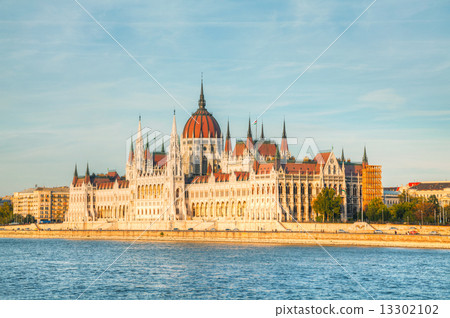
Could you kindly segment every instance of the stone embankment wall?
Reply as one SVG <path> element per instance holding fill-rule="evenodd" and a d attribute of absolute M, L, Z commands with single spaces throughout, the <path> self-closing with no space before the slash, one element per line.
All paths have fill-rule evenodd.
<path fill-rule="evenodd" d="M 434 231 L 442 235 L 450 235 L 450 226 L 434 226 L 430 225 L 422 226 L 417 225 L 379 224 L 369 224 L 364 222 L 346 223 L 320 223 L 270 222 L 248 222 L 236 221 L 224 222 L 196 220 L 188 220 L 190 221 L 125 222 L 93 222 L 74 224 L 60 223 L 62 224 L 38 224 L 39 229 L 44 230 L 48 229 L 55 230 L 159 230 L 171 230 L 176 228 L 180 230 L 187 230 L 191 228 L 196 231 L 200 231 L 204 230 L 209 231 L 213 229 L 220 231 L 230 230 L 249 231 L 276 231 L 281 232 L 289 230 L 294 231 L 324 232 L 335 233 L 341 230 L 350 233 L 372 233 L 376 230 L 380 230 L 387 234 L 404 234 L 409 231 L 416 231 L 422 234 L 429 234 Z M 0 228 L 11 229 L 24 229 L 37 230 L 36 225 L 32 225 L 0 226 Z"/>
<path fill-rule="evenodd" d="M 43 230 L 39 231 L 27 230 L 1 230 L 0 237 L 19 238 L 42 238 L 65 239 L 95 239 L 118 240 L 134 240 L 165 241 L 198 242 L 235 243 L 289 244 L 316 245 L 367 246 L 390 247 L 435 248 L 450 248 L 450 236 L 442 235 L 405 235 L 383 234 L 331 233 L 307 233 L 284 231 L 285 232 L 276 231 L 212 231 L 180 230 L 173 231 L 159 230 L 148 230 L 144 232 L 140 230 Z"/>

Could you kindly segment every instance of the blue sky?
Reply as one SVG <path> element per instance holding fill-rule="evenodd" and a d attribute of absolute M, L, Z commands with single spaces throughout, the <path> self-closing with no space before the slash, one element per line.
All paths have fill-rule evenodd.
<path fill-rule="evenodd" d="M 76 162 L 82 175 L 88 160 L 92 171 L 100 173 L 112 168 L 124 174 L 126 153 L 125 141 L 137 128 L 137 119 L 141 113 L 144 126 L 170 133 L 173 108 L 177 108 L 177 119 L 179 134 L 189 116 L 73 1 L 0 1 L 0 196 L 38 184 L 48 186 L 69 185 Z M 360 162 L 364 145 L 367 146 L 370 163 L 383 165 L 383 185 L 390 186 L 413 181 L 450 180 L 450 88 L 450 3 L 443 1 L 378 1 L 262 116 L 266 136 L 279 137 L 285 115 L 288 136 L 300 138 L 313 137 L 321 150 L 333 148 L 339 156 L 343 146 L 347 158 Z M 254 120 L 372 1 L 104 1 L 78 0 L 190 113 L 196 110 L 199 91 L 200 73 L 204 72 L 205 91 L 207 106 L 225 130 L 228 117 L 233 136 L 245 136 L 249 112 Z"/>

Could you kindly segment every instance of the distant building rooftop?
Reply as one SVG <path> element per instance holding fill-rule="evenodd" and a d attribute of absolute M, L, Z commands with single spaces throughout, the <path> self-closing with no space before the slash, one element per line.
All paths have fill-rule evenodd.
<path fill-rule="evenodd" d="M 437 182 L 422 182 L 418 184 L 411 187 L 410 189 L 419 190 L 417 191 L 436 190 L 442 190 L 446 188 L 450 188 L 450 181 L 441 181 Z"/>

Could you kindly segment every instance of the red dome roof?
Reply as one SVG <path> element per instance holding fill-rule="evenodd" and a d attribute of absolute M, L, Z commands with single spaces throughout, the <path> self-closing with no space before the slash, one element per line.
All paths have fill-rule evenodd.
<path fill-rule="evenodd" d="M 220 126 L 212 115 L 205 109 L 201 109 L 199 108 L 189 119 L 186 124 L 183 131 L 183 138 L 217 138 L 221 137 L 221 133 Z"/>
<path fill-rule="evenodd" d="M 221 130 L 219 125 L 213 115 L 206 110 L 205 106 L 206 104 L 203 93 L 203 83 L 202 83 L 199 103 L 199 107 L 195 113 L 190 117 L 185 126 L 183 132 L 183 138 L 221 138 Z"/>

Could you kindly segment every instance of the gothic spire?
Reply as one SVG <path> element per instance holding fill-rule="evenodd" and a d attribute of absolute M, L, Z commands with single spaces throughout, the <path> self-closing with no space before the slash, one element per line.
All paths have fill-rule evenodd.
<path fill-rule="evenodd" d="M 250 117 L 249 116 L 248 130 L 246 144 L 246 148 L 249 150 L 247 151 L 252 151 L 253 149 L 253 141 L 251 127 Z"/>
<path fill-rule="evenodd" d="M 344 150 L 342 147 L 341 161 L 344 162 L 345 162 Z"/>
<path fill-rule="evenodd" d="M 173 120 L 172 126 L 172 130 L 171 134 L 177 136 L 176 118 L 175 111 L 174 109 Z"/>
<path fill-rule="evenodd" d="M 261 125 L 261 137 L 260 137 L 262 141 L 265 137 L 264 138 L 264 133 L 263 122 Z"/>
<path fill-rule="evenodd" d="M 162 140 L 161 152 L 164 153 L 165 153 L 164 140 Z"/>
<path fill-rule="evenodd" d="M 72 183 L 74 185 L 76 184 L 78 179 L 77 164 L 75 164 L 75 168 L 74 175 Z"/>
<path fill-rule="evenodd" d="M 278 148 L 278 146 L 276 146 L 276 154 L 274 160 L 275 171 L 276 169 L 277 171 L 280 167 L 280 152 Z"/>
<path fill-rule="evenodd" d="M 133 141 L 131 136 L 131 142 L 129 155 L 128 160 L 128 164 L 130 164 L 131 165 L 134 158 L 134 154 Z"/>
<path fill-rule="evenodd" d="M 250 117 L 249 116 L 248 129 L 247 138 L 252 138 L 252 134 L 251 127 Z"/>
<path fill-rule="evenodd" d="M 85 176 L 85 182 L 87 185 L 90 181 L 90 177 L 89 166 L 87 162 L 87 166 Z"/>
<path fill-rule="evenodd" d="M 142 137 L 141 134 L 142 129 L 141 126 L 141 115 L 139 115 L 138 131 L 138 135 L 137 139 L 141 138 Z"/>
<path fill-rule="evenodd" d="M 227 131 L 225 145 L 225 150 L 224 148 L 225 153 L 228 153 L 232 151 L 231 147 L 230 132 L 229 125 L 229 121 L 228 119 L 227 126 Z"/>
<path fill-rule="evenodd" d="M 287 159 L 289 156 L 289 150 L 287 140 L 286 130 L 285 125 L 285 120 L 283 120 L 283 128 L 281 144 L 280 148 L 280 152 L 283 159 Z"/>
<path fill-rule="evenodd" d="M 364 164 L 368 164 L 368 159 L 366 150 L 366 146 L 364 146 L 364 152 L 362 161 Z"/>

